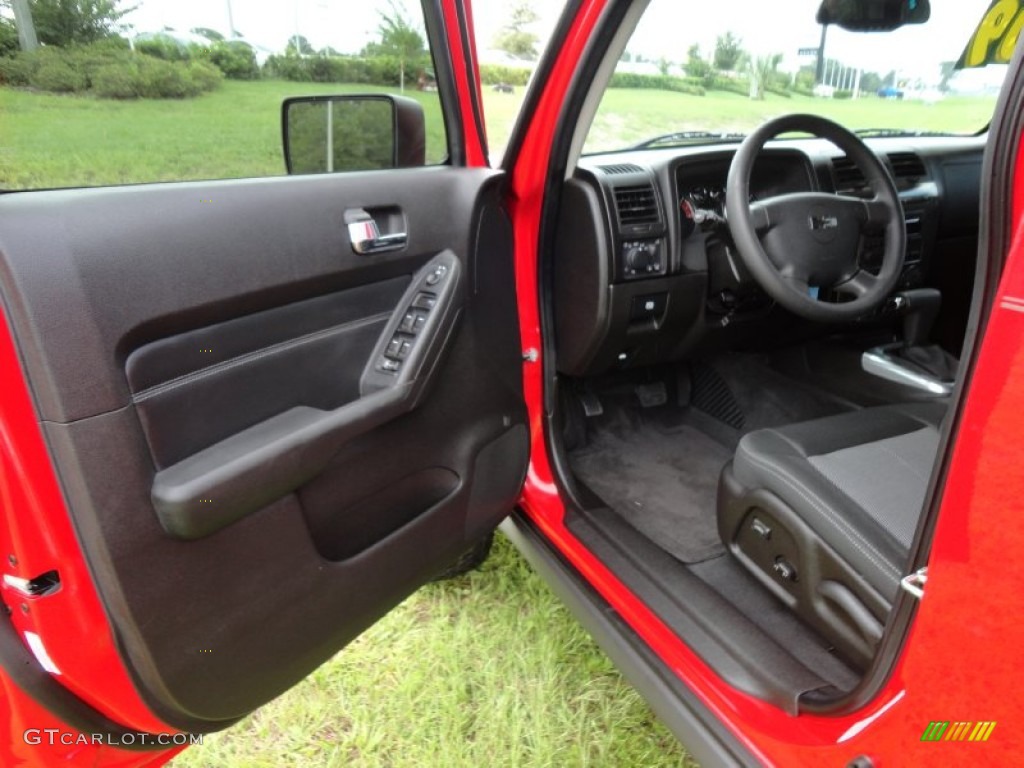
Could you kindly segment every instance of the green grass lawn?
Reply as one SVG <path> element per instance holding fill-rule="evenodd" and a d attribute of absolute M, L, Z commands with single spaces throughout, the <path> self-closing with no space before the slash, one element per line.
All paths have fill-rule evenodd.
<path fill-rule="evenodd" d="M 851 128 L 891 128 L 973 133 L 979 131 L 990 121 L 995 105 L 995 97 L 950 97 L 933 104 L 909 100 L 885 100 L 870 96 L 855 100 L 820 99 L 796 95 L 790 98 L 769 94 L 762 102 L 729 92 L 714 92 L 701 96 L 661 91 L 614 89 L 605 94 L 587 140 L 584 151 L 605 151 L 624 147 L 654 136 L 682 130 L 707 130 L 748 133 L 765 120 L 789 113 L 808 112 L 825 116 Z"/>
<path fill-rule="evenodd" d="M 119 101 L 0 88 L 0 188 L 30 188 L 279 175 L 285 172 L 281 143 L 281 101 L 288 96 L 334 93 L 351 93 L 388 90 L 374 87 L 276 81 L 242 82 L 229 80 L 217 91 L 186 100 Z M 427 142 L 428 162 L 438 162 L 446 155 L 439 101 L 436 93 L 406 93 L 422 102 L 428 127 Z"/>
<path fill-rule="evenodd" d="M 426 586 L 298 686 L 227 731 L 206 737 L 204 745 L 189 749 L 171 763 L 172 768 L 323 766 L 498 767 L 528 766 L 659 767 L 696 765 L 589 637 L 507 541 L 499 535 L 492 555 L 480 570 L 453 580 Z"/>
<path fill-rule="evenodd" d="M 12 189 L 275 175 L 284 174 L 280 132 L 280 103 L 287 96 L 331 93 L 364 92 L 372 87 L 265 80 L 256 82 L 226 81 L 220 90 L 188 100 L 113 101 L 0 88 L 0 187 Z M 658 134 L 685 129 L 710 129 L 747 132 L 766 118 L 789 112 L 814 111 L 852 126 L 911 128 L 972 132 L 986 125 L 995 104 L 992 98 L 950 98 L 933 105 L 910 101 L 886 101 L 871 97 L 852 101 L 824 100 L 798 96 L 788 99 L 773 95 L 761 102 L 728 92 L 712 92 L 702 97 L 661 91 L 613 89 L 606 94 L 587 142 L 588 152 L 619 148 Z M 484 90 L 491 156 L 502 153 L 526 90 L 519 87 L 513 95 Z M 428 127 L 428 162 L 439 162 L 445 154 L 442 119 L 437 94 L 406 92 L 423 103 Z"/>

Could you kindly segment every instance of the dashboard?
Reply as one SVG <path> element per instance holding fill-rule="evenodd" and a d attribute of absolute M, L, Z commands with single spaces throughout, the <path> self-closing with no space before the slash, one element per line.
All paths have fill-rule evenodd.
<path fill-rule="evenodd" d="M 835 331 L 832 326 L 814 328 L 776 306 L 747 272 L 734 249 L 725 217 L 727 178 L 736 143 L 608 153 L 583 158 L 563 188 L 551 274 L 559 372 L 579 376 L 697 356 L 779 333 Z M 973 258 L 972 243 L 976 245 L 983 136 L 870 140 L 868 144 L 892 175 L 900 195 L 908 236 L 899 290 L 935 283 L 946 272 L 967 273 L 963 260 Z M 828 141 L 813 139 L 770 141 L 754 163 L 749 191 L 751 201 L 810 191 L 860 196 L 871 195 L 861 171 Z M 884 244 L 880 236 L 862 236 L 859 255 L 861 269 L 877 270 Z M 861 322 L 886 322 L 884 310 Z"/>

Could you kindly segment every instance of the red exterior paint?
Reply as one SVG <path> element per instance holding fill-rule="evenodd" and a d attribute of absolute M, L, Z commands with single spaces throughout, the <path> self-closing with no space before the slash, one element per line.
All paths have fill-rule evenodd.
<path fill-rule="evenodd" d="M 487 167 L 488 161 L 484 148 L 484 138 L 478 129 L 471 106 L 474 102 L 473 93 L 480 94 L 479 72 L 476 63 L 475 39 L 473 32 L 472 12 L 468 2 L 457 0 L 443 0 L 442 8 L 448 48 L 452 64 L 458 100 L 462 131 L 465 139 L 466 164 L 470 167 Z M 464 49 L 459 32 L 460 24 L 457 10 L 460 5 L 465 6 L 466 21 L 468 28 L 469 50 Z M 467 62 L 471 62 L 473 66 L 474 79 L 472 83 L 467 76 Z M 482 122 L 483 116 L 482 105 L 479 106 Z"/>
<path fill-rule="evenodd" d="M 137 694 L 118 655 L 108 622 L 81 554 L 37 421 L 34 405 L 24 383 L 24 375 L 4 317 L 0 314 L 0 423 L 0 569 L 5 573 L 28 579 L 54 569 L 60 571 L 61 591 L 43 598 L 24 599 L 8 586 L 0 586 L 0 593 L 18 632 L 31 631 L 39 635 L 61 674 L 59 680 L 82 699 L 123 726 L 148 732 L 174 732 L 150 713 Z M 22 736 L 25 727 L 58 727 L 55 720 L 21 692 L 0 669 L 0 681 L 7 691 L 0 715 L 0 750 L 15 749 L 6 756 L 0 751 L 0 764 L 18 765 L 11 755 L 32 754 L 39 765 L 43 746 L 25 747 Z M 110 760 L 96 765 L 145 765 L 153 756 L 105 748 Z M 48 751 L 50 759 L 77 761 L 101 752 L 92 746 L 84 754 L 81 748 Z M 16 557 L 16 565 L 10 565 L 10 555 Z"/>
<path fill-rule="evenodd" d="M 1021 572 L 1018 553 L 1024 549 L 1020 520 L 1024 512 L 1024 454 L 1017 430 L 1024 407 L 1024 313 L 998 308 L 990 323 L 956 449 L 934 544 L 927 589 L 903 656 L 885 688 L 873 702 L 856 713 L 841 717 L 791 716 L 726 684 L 580 543 L 563 524 L 565 509 L 554 482 L 544 435 L 541 363 L 526 366 L 524 380 L 531 425 L 531 465 L 521 503 L 528 515 L 590 583 L 756 757 L 767 763 L 789 766 L 843 765 L 859 755 L 871 755 L 877 766 L 912 765 L 1014 764 L 1024 743 L 1017 722 L 1024 709 L 1018 702 L 1018 649 L 1024 646 L 1024 628 L 1019 619 Z M 605 4 L 604 0 L 584 0 L 538 103 L 511 179 L 511 211 L 516 236 L 517 286 L 524 347 L 542 351 L 537 287 L 538 237 L 543 190 L 558 119 L 574 70 Z M 995 720 L 998 724 L 987 743 L 921 743 L 920 738 L 931 720 Z M 1024 299 L 1024 233 L 1022 229 L 1001 292 Z M 1024 199 L 1024 182 L 1018 168 L 1017 200 Z"/>

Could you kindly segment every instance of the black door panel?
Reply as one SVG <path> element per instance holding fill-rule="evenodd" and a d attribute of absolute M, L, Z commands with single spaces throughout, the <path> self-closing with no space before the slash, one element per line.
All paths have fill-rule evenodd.
<path fill-rule="evenodd" d="M 528 453 L 509 222 L 498 203 L 500 173 L 438 167 L 376 173 L 17 194 L 0 197 L 0 288 L 75 526 L 128 665 L 150 705 L 171 725 L 200 732 L 223 727 L 295 683 L 498 522 L 516 500 Z M 352 252 L 343 213 L 353 208 L 401 210 L 408 233 L 408 247 L 367 257 Z M 458 287 L 418 337 L 395 330 L 422 290 L 423 267 L 447 257 Z M 383 354 L 395 337 L 413 342 L 399 372 L 382 370 Z M 209 475 L 230 480 L 226 485 L 188 485 Z M 207 507 L 188 489 L 213 487 Z M 329 437 L 309 436 L 335 418 Z M 355 412 L 359 428 L 334 423 Z"/>
<path fill-rule="evenodd" d="M 143 346 L 129 355 L 126 372 L 132 400 L 138 413 L 157 468 L 165 468 L 247 427 L 299 405 L 328 410 L 358 399 L 360 371 L 352 364 L 355 359 L 367 360 L 409 280 L 403 276 L 299 302 L 169 337 Z"/>

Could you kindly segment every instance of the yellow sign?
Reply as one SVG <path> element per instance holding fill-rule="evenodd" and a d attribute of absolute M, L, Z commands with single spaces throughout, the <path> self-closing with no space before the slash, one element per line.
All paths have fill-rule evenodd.
<path fill-rule="evenodd" d="M 994 0 L 974 33 L 957 65 L 957 69 L 981 67 L 992 63 L 1007 64 L 1012 56 L 1024 24 L 1024 0 Z"/>

